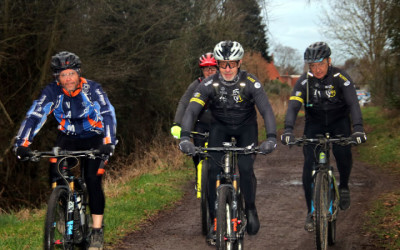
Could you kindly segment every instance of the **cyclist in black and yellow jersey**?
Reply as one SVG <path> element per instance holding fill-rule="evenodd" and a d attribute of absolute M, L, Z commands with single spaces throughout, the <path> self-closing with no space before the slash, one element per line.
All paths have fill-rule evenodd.
<path fill-rule="evenodd" d="M 264 120 L 268 139 L 260 144 L 260 151 L 264 153 L 270 153 L 276 148 L 276 127 L 275 118 L 268 98 L 260 82 L 255 76 L 240 69 L 244 52 L 241 44 L 235 41 L 222 41 L 214 47 L 214 56 L 218 63 L 218 73 L 203 80 L 196 90 L 192 97 L 182 120 L 182 128 L 180 148 L 184 153 L 195 154 L 195 146 L 190 140 L 189 135 L 196 117 L 206 104 L 212 116 L 208 146 L 213 147 L 221 147 L 223 142 L 229 141 L 235 136 L 238 147 L 244 147 L 252 144 L 257 145 L 258 141 L 257 115 L 255 107 L 257 107 Z M 245 210 L 248 220 L 247 230 L 248 234 L 257 234 L 260 225 L 255 204 L 256 194 L 256 178 L 253 171 L 254 155 L 241 155 L 238 160 L 239 169 L 241 181 L 240 185 L 245 201 Z M 216 197 L 216 189 L 215 185 L 217 176 L 220 172 L 219 166 L 223 153 L 211 152 L 210 168 L 208 185 L 210 217 L 215 218 L 214 206 Z M 213 225 L 206 239 L 210 240 L 213 236 Z"/>
<path fill-rule="evenodd" d="M 366 135 L 363 128 L 363 121 L 354 83 L 346 72 L 336 67 L 332 67 L 331 52 L 330 47 L 324 42 L 317 42 L 312 44 L 305 50 L 304 57 L 305 62 L 309 67 L 309 71 L 303 74 L 296 83 L 291 95 L 285 120 L 285 130 L 281 137 L 281 141 L 285 145 L 295 140 L 293 130 L 298 112 L 303 104 L 305 109 L 305 122 L 304 135 L 308 138 L 315 138 L 317 134 L 321 134 L 330 133 L 330 136 L 341 135 L 347 137 L 351 135 L 356 142 L 360 144 L 366 141 Z M 352 160 L 351 145 L 345 146 L 333 145 L 333 153 L 335 157 L 340 176 L 340 184 L 339 188 L 340 202 L 340 208 L 344 210 L 350 206 L 350 194 L 348 185 L 350 174 L 352 167 Z M 306 219 L 305 228 L 308 231 L 313 231 L 313 219 L 310 213 L 311 209 L 312 189 L 312 168 L 315 163 L 314 150 L 313 145 L 305 145 L 303 151 L 305 160 L 303 170 L 303 184 L 308 211 Z"/>

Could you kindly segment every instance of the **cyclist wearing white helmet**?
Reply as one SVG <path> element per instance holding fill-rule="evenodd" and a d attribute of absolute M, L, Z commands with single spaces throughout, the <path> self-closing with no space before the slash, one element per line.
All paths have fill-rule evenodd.
<path fill-rule="evenodd" d="M 331 136 L 341 135 L 347 137 L 352 135 L 353 139 L 359 143 L 365 142 L 367 138 L 364 132 L 361 112 L 355 89 L 355 85 L 347 73 L 340 69 L 332 66 L 331 57 L 331 50 L 325 42 L 316 42 L 307 47 L 304 54 L 304 61 L 309 65 L 309 71 L 303 74 L 296 83 L 291 95 L 285 121 L 285 132 L 281 135 L 281 140 L 284 145 L 294 141 L 293 130 L 298 112 L 304 103 L 306 116 L 304 134 L 308 138 L 315 138 L 317 134 L 324 134 L 329 132 Z M 350 194 L 348 185 L 352 164 L 352 155 L 350 146 L 342 146 L 334 145 L 333 150 L 340 176 L 340 184 L 339 188 L 340 202 L 340 208 L 344 210 L 350 206 Z M 305 145 L 303 151 L 305 160 L 303 170 L 303 184 L 308 211 L 306 218 L 305 229 L 308 231 L 313 231 L 313 220 L 311 212 L 312 182 L 312 173 L 315 157 L 314 147 L 310 145 Z M 351 134 L 351 122 L 353 129 L 353 134 Z"/>
<path fill-rule="evenodd" d="M 240 69 L 244 52 L 242 46 L 237 41 L 222 41 L 214 47 L 214 56 L 218 63 L 219 72 L 202 81 L 196 90 L 191 99 L 182 121 L 182 128 L 180 148 L 185 154 L 194 154 L 195 148 L 189 137 L 193 122 L 204 106 L 208 105 L 212 118 L 208 146 L 213 147 L 221 147 L 223 142 L 230 141 L 231 136 L 236 138 L 238 148 L 258 143 L 258 135 L 256 105 L 264 120 L 267 138 L 260 146 L 260 151 L 266 154 L 272 152 L 276 146 L 276 129 L 275 118 L 267 96 L 260 82 L 255 76 Z M 260 225 L 255 204 L 256 190 L 256 178 L 253 171 L 254 157 L 250 155 L 240 156 L 238 164 L 241 178 L 240 185 L 244 195 L 246 215 L 248 219 L 247 233 L 253 235 L 258 232 Z M 208 185 L 210 217 L 215 218 L 214 204 L 216 197 L 216 189 L 215 184 L 217 175 L 220 171 L 218 161 L 210 161 L 209 181 Z M 214 228 L 212 225 L 206 241 L 212 242 L 214 238 Z M 210 153 L 212 159 L 222 159 L 221 153 Z"/>

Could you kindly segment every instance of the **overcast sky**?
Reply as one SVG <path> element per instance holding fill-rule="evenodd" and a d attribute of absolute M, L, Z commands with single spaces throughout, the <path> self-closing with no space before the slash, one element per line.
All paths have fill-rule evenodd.
<path fill-rule="evenodd" d="M 298 54 L 302 56 L 306 48 L 311 44 L 318 41 L 326 41 L 332 50 L 332 58 L 334 62 L 340 63 L 340 58 L 335 54 L 339 52 L 327 38 L 323 36 L 323 28 L 319 20 L 324 13 L 323 8 L 328 9 L 327 1 L 321 0 L 316 1 L 311 0 L 309 4 L 307 0 L 268 0 L 267 8 L 268 12 L 269 41 L 272 48 L 277 44 L 290 47 L 298 51 Z"/>

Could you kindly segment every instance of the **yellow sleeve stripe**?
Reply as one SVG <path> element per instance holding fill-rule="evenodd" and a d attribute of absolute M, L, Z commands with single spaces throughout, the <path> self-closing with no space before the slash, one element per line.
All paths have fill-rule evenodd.
<path fill-rule="evenodd" d="M 304 100 L 302 98 L 295 96 L 291 96 L 289 100 L 296 100 L 302 103 L 304 103 Z"/>
<path fill-rule="evenodd" d="M 193 98 L 190 99 L 190 102 L 196 102 L 203 106 L 205 105 L 205 102 L 198 98 L 193 97 Z"/>

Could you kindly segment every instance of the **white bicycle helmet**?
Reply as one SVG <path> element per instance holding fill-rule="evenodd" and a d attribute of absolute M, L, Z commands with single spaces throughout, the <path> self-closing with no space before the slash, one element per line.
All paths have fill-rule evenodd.
<path fill-rule="evenodd" d="M 239 42 L 227 40 L 228 41 L 222 41 L 217 44 L 214 49 L 214 56 L 217 61 L 221 60 L 225 60 L 236 61 L 240 60 L 243 58 L 244 52 L 243 48 Z"/>

